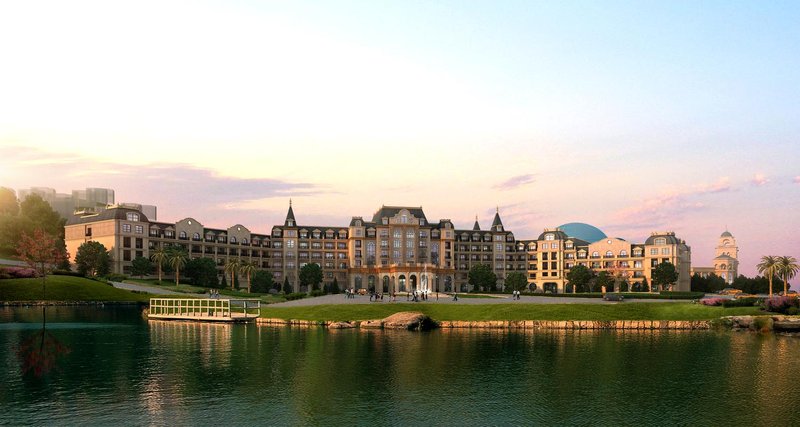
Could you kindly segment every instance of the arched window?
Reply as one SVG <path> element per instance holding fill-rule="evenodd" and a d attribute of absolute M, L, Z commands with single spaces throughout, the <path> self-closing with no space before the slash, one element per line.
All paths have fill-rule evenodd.
<path fill-rule="evenodd" d="M 627 255 L 628 255 L 626 250 L 621 250 L 620 253 L 620 257 L 627 257 Z"/>
<path fill-rule="evenodd" d="M 613 257 L 613 252 L 611 251 L 607 251 L 605 254 L 606 257 Z"/>
<path fill-rule="evenodd" d="M 599 252 L 595 251 L 593 251 L 591 256 L 594 257 L 599 257 Z"/>
<path fill-rule="evenodd" d="M 235 236 L 231 236 L 230 239 L 230 243 L 234 244 L 237 243 L 237 240 Z"/>
<path fill-rule="evenodd" d="M 187 237 L 187 233 L 185 231 L 181 231 L 179 234 L 179 238 L 182 239 L 186 239 Z"/>
<path fill-rule="evenodd" d="M 193 235 L 193 239 L 196 240 L 200 240 L 200 234 L 198 233 L 194 233 Z"/>
<path fill-rule="evenodd" d="M 242 244 L 246 245 L 248 244 L 248 240 L 247 238 L 243 238 L 242 240 Z"/>

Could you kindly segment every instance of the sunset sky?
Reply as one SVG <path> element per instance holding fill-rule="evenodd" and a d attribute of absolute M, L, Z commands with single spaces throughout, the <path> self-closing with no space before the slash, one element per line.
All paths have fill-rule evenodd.
<path fill-rule="evenodd" d="M 158 205 L 160 221 L 174 221 L 191 215 L 206 226 L 226 227 L 239 222 L 260 233 L 283 221 L 290 196 L 300 224 L 345 225 L 353 215 L 369 216 L 383 204 L 423 206 L 429 220 L 451 218 L 458 227 L 471 227 L 475 214 L 486 228 L 497 206 L 506 225 L 519 238 L 536 238 L 543 228 L 575 221 L 593 224 L 611 235 L 638 242 L 656 230 L 673 230 L 692 247 L 693 266 L 710 265 L 717 236 L 728 227 L 741 248 L 741 272 L 751 275 L 761 254 L 800 255 L 800 1 L 613 2 L 456 1 L 340 2 L 8 1 L 0 4 L 0 185 L 17 189 L 43 185 L 64 192 L 83 187 L 114 187 L 118 201 Z"/>

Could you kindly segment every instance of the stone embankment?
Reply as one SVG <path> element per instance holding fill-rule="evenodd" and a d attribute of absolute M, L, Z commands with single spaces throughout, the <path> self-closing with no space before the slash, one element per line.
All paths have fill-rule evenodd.
<path fill-rule="evenodd" d="M 117 305 L 143 305 L 144 303 L 133 301 L 49 301 L 0 301 L 0 306 L 19 307 L 42 306 L 94 306 Z"/>
<path fill-rule="evenodd" d="M 422 313 L 416 312 L 400 312 L 383 319 L 344 322 L 299 320 L 294 319 L 290 320 L 271 318 L 257 318 L 257 324 L 308 327 L 316 326 L 326 327 L 330 329 L 347 329 L 351 328 L 372 329 L 390 329 L 425 330 L 437 327 L 447 329 L 531 329 L 592 330 L 703 330 L 711 328 L 712 321 L 655 321 L 633 320 L 607 321 L 551 321 L 537 320 L 503 321 L 444 321 L 436 322 Z"/>
<path fill-rule="evenodd" d="M 771 331 L 789 333 L 800 333 L 800 317 L 792 316 L 775 315 L 773 316 L 729 316 L 721 318 L 719 322 L 723 327 L 727 327 L 736 330 L 750 330 L 766 332 Z"/>

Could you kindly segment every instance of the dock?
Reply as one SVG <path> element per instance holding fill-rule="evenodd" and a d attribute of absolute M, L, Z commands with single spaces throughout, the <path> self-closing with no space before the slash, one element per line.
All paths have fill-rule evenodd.
<path fill-rule="evenodd" d="M 252 322 L 260 316 L 261 301 L 257 299 L 227 299 L 205 298 L 151 298 L 148 315 L 148 319 L 201 321 L 214 322 L 235 322 L 239 323 Z"/>

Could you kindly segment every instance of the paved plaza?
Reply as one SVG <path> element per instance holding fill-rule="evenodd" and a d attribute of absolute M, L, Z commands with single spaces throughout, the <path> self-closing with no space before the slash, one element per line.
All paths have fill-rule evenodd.
<path fill-rule="evenodd" d="M 437 301 L 435 294 L 431 294 L 427 301 L 412 302 L 404 295 L 398 295 L 394 303 L 388 295 L 384 294 L 383 301 L 370 301 L 369 295 L 357 295 L 353 298 L 346 298 L 344 294 L 335 294 L 278 303 L 270 306 L 284 307 L 310 306 L 328 304 L 391 304 L 402 303 L 425 304 L 462 304 L 466 305 L 473 304 L 528 304 L 532 303 L 541 304 L 619 304 L 620 302 L 605 301 L 600 298 L 582 298 L 560 297 L 531 296 L 525 295 L 521 296 L 519 300 L 513 300 L 510 295 L 495 295 L 484 298 L 464 297 L 465 294 L 459 294 L 459 301 L 453 301 L 452 295 L 440 293 Z M 668 302 L 685 302 L 685 300 L 647 299 L 627 299 L 622 303 L 633 302 L 663 303 Z"/>

